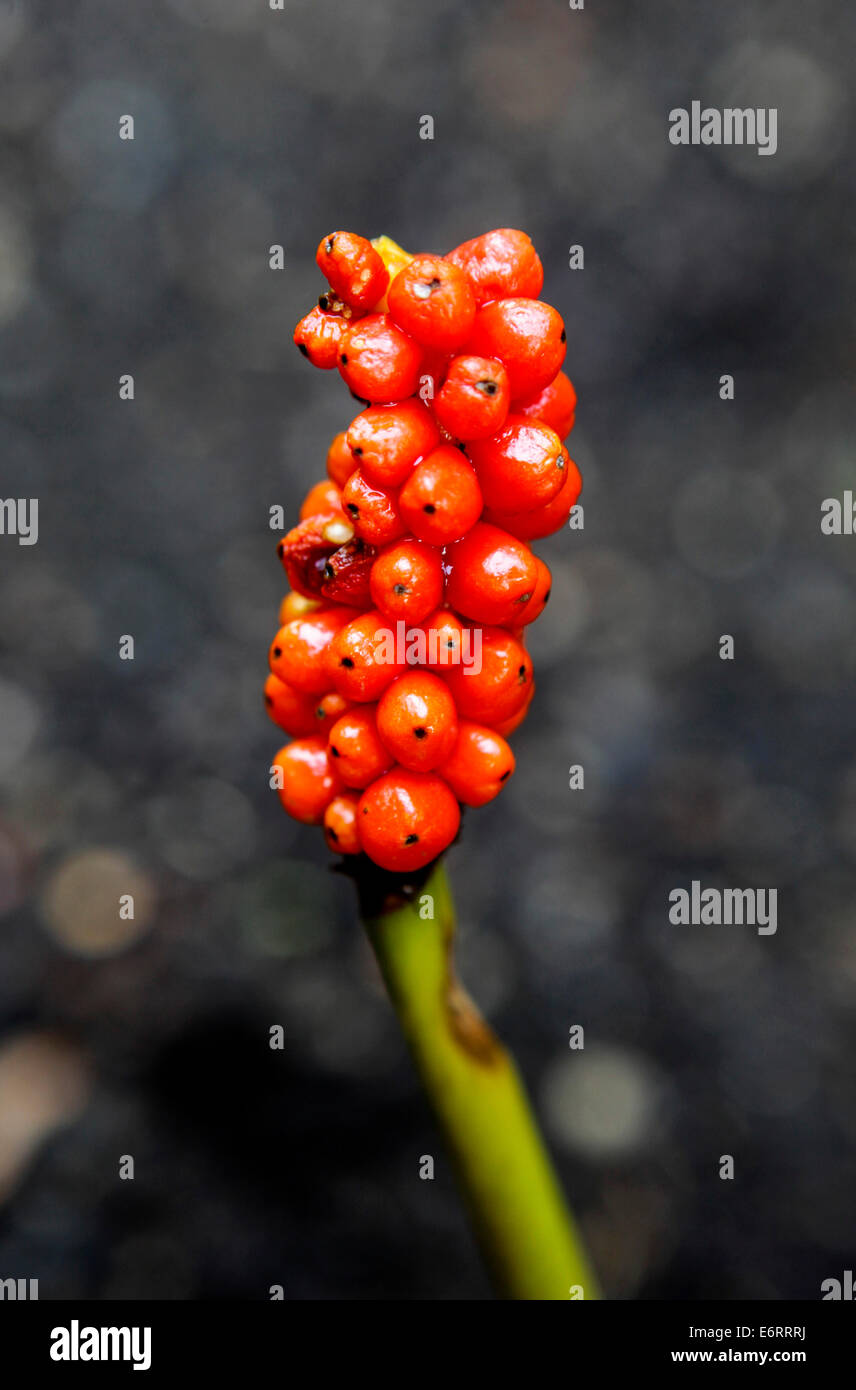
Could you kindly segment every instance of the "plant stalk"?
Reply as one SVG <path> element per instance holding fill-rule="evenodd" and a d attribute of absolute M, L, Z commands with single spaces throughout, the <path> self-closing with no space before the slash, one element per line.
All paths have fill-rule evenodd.
<path fill-rule="evenodd" d="M 480 1247 L 500 1297 L 517 1300 L 597 1299 L 597 1284 L 537 1126 L 514 1061 L 496 1037 L 455 977 L 452 957 L 455 926 L 455 910 L 445 866 L 441 858 L 421 884 L 377 872 L 366 881 L 357 874 L 366 928 L 392 1003 L 450 1153 Z"/>

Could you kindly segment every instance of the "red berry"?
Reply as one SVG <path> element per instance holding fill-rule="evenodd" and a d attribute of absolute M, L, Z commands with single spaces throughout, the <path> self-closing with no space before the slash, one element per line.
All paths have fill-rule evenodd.
<path fill-rule="evenodd" d="M 333 798 L 325 810 L 323 820 L 325 837 L 328 847 L 335 853 L 354 855 L 360 853 L 361 849 L 357 823 L 359 798 L 355 792 L 344 791 Z"/>
<path fill-rule="evenodd" d="M 360 538 L 356 537 L 334 551 L 325 562 L 322 574 L 321 594 L 323 598 L 334 604 L 345 604 L 352 607 L 366 608 L 370 601 L 370 574 L 377 552 L 376 548 Z"/>
<path fill-rule="evenodd" d="M 483 499 L 475 471 L 460 450 L 448 445 L 440 445 L 415 467 L 399 493 L 398 504 L 402 521 L 417 537 L 434 545 L 443 546 L 464 536 L 480 517 L 483 507 Z"/>
<path fill-rule="evenodd" d="M 344 332 L 348 325 L 348 320 L 338 314 L 327 312 L 316 306 L 298 323 L 294 331 L 293 340 L 300 350 L 316 367 L 327 370 L 337 366 L 341 340 Z"/>
<path fill-rule="evenodd" d="M 418 541 L 406 538 L 387 547 L 375 560 L 371 571 L 370 584 L 371 598 L 376 608 L 390 619 L 406 619 L 413 623 L 418 622 L 439 606 L 443 598 L 444 577 L 440 550 Z"/>
<path fill-rule="evenodd" d="M 330 683 L 326 666 L 325 653 L 337 631 L 354 616 L 345 606 L 317 610 L 302 617 L 295 618 L 280 628 L 270 647 L 269 660 L 272 673 L 296 690 L 309 694 L 321 694 L 330 689 Z"/>
<path fill-rule="evenodd" d="M 341 511 L 341 490 L 332 480 L 325 480 L 314 485 L 307 494 L 300 508 L 299 516 L 301 521 L 313 516 Z"/>
<path fill-rule="evenodd" d="M 358 465 L 348 445 L 346 433 L 342 432 L 334 438 L 327 455 L 326 465 L 328 476 L 341 490 Z"/>
<path fill-rule="evenodd" d="M 494 510 L 486 510 L 484 520 L 525 541 L 539 539 L 552 534 L 567 524 L 572 509 L 576 504 L 582 488 L 582 480 L 575 463 L 568 457 L 565 462 L 564 479 L 560 492 L 546 505 L 524 512 L 502 512 Z"/>
<path fill-rule="evenodd" d="M 354 419 L 347 433 L 347 442 L 353 457 L 352 464 L 359 467 L 368 480 L 383 487 L 398 487 L 405 481 L 415 463 L 438 444 L 440 438 L 438 428 L 428 408 L 418 399 L 407 399 L 391 405 L 370 406 Z"/>
<path fill-rule="evenodd" d="M 320 824 L 328 804 L 341 789 L 341 783 L 329 761 L 325 738 L 316 735 L 296 740 L 280 750 L 274 759 L 273 767 L 278 770 L 282 783 L 277 791 L 282 805 L 293 818 L 308 824 Z"/>
<path fill-rule="evenodd" d="M 390 316 L 400 328 L 425 347 L 444 352 L 456 351 L 467 339 L 475 320 L 476 304 L 471 285 L 465 273 L 452 263 L 439 256 L 425 254 L 414 257 L 398 274 L 390 285 L 387 296 Z"/>
<path fill-rule="evenodd" d="M 454 748 L 450 756 L 438 769 L 459 801 L 471 807 L 482 806 L 497 796 L 515 769 L 514 754 L 504 738 L 488 727 L 462 719 Z"/>
<path fill-rule="evenodd" d="M 359 702 L 375 702 L 394 678 L 403 673 L 406 663 L 396 650 L 395 633 L 390 629 L 389 620 L 375 610 L 371 610 L 358 616 L 337 632 L 327 651 L 327 668 L 331 679 L 339 693 L 347 699 Z"/>
<path fill-rule="evenodd" d="M 535 585 L 531 598 L 517 618 L 517 623 L 521 628 L 528 625 L 540 617 L 550 597 L 552 582 L 551 572 L 545 562 L 539 556 L 534 556 L 537 573 Z"/>
<path fill-rule="evenodd" d="M 428 771 L 436 767 L 451 754 L 457 735 L 457 712 L 448 685 L 437 676 L 425 671 L 412 671 L 399 676 L 386 690 L 378 703 L 377 726 L 381 739 L 401 766 L 414 770 Z"/>
<path fill-rule="evenodd" d="M 388 281 L 388 273 L 381 257 L 366 238 L 344 231 L 337 231 L 324 238 L 319 245 L 316 257 L 319 267 L 334 291 L 349 305 L 364 311 L 373 308 L 384 294 Z"/>
<path fill-rule="evenodd" d="M 450 547 L 446 556 L 447 579 L 446 600 L 458 613 L 476 621 L 501 626 L 515 623 L 534 592 L 537 574 L 534 558 L 527 546 L 506 532 L 486 523 L 478 523 L 460 540 Z"/>
<path fill-rule="evenodd" d="M 524 232 L 506 227 L 489 232 L 463 243 L 447 254 L 446 259 L 468 274 L 479 307 L 491 300 L 512 296 L 535 298 L 540 294 L 543 283 L 543 267 L 530 239 Z"/>
<path fill-rule="evenodd" d="M 465 646 L 463 625 L 459 617 L 450 608 L 439 608 L 409 630 L 413 634 L 422 634 L 411 638 L 414 655 L 411 665 L 419 664 L 424 652 L 424 663 L 430 668 L 442 670 L 446 667 L 462 662 L 462 653 L 469 659 L 471 646 Z"/>
<path fill-rule="evenodd" d="M 506 739 L 523 723 L 528 713 L 536 691 L 536 684 L 533 678 L 529 685 L 527 696 L 515 713 L 505 719 L 494 722 L 492 728 Z"/>
<path fill-rule="evenodd" d="M 340 373 L 351 391 L 360 399 L 372 403 L 396 402 L 415 394 L 418 388 L 422 352 L 418 345 L 384 314 L 372 314 L 351 325 L 342 337 L 338 362 Z"/>
<path fill-rule="evenodd" d="M 564 479 L 566 453 L 557 434 L 550 428 L 539 421 L 512 414 L 498 433 L 489 439 L 474 441 L 469 445 L 468 453 L 477 473 L 485 505 L 498 510 L 525 511 L 548 503 L 561 489 Z"/>
<path fill-rule="evenodd" d="M 532 418 L 537 418 L 554 430 L 563 441 L 571 431 L 574 424 L 577 399 L 576 392 L 568 376 L 563 372 L 559 372 L 550 384 L 534 396 L 515 404 L 516 413 Z"/>
<path fill-rule="evenodd" d="M 481 631 L 480 665 L 451 667 L 444 674 L 460 716 L 493 726 L 515 714 L 527 698 L 532 678 L 532 661 L 521 641 L 502 628 L 484 627 Z"/>
<path fill-rule="evenodd" d="M 345 699 L 336 691 L 330 691 L 314 702 L 314 731 L 322 734 L 326 737 L 333 724 L 351 707 L 350 702 Z"/>
<path fill-rule="evenodd" d="M 435 774 L 417 772 L 398 767 L 377 779 L 361 796 L 358 814 L 360 840 L 364 850 L 379 867 L 396 872 L 411 872 L 429 863 L 449 845 L 457 833 L 460 822 L 460 810 L 457 801 L 445 781 Z"/>
<path fill-rule="evenodd" d="M 495 300 L 479 309 L 466 351 L 480 356 L 501 358 L 508 375 L 512 402 L 530 397 L 548 385 L 561 368 L 566 353 L 566 335 L 562 319 L 555 309 L 541 301 L 524 298 L 505 298 Z M 352 327 L 343 341 L 354 331 Z"/>
<path fill-rule="evenodd" d="M 395 764 L 395 758 L 381 740 L 377 725 L 377 704 L 354 707 L 335 723 L 330 732 L 328 748 L 333 764 L 342 780 L 347 786 L 362 789 Z"/>
<path fill-rule="evenodd" d="M 510 397 L 508 377 L 504 367 L 498 360 L 474 356 L 459 356 L 452 359 L 441 389 L 434 402 L 434 410 L 439 423 L 455 438 L 463 442 L 485 438 L 496 433 L 502 426 L 508 413 Z"/>
<path fill-rule="evenodd" d="M 315 715 L 316 697 L 311 694 L 299 691 L 272 673 L 267 676 L 264 688 L 264 700 L 268 715 L 275 723 L 293 737 L 306 736 L 316 731 Z"/>
<path fill-rule="evenodd" d="M 341 511 L 331 511 L 306 518 L 290 531 L 277 543 L 277 552 L 285 569 L 292 589 L 309 599 L 319 599 L 324 581 L 324 569 L 327 559 L 341 546 L 353 538 L 353 529 L 347 522 Z"/>
<path fill-rule="evenodd" d="M 396 494 L 391 490 L 371 484 L 359 468 L 350 477 L 342 492 L 342 503 L 344 511 L 358 537 L 374 546 L 386 545 L 404 534 L 405 526 L 400 515 Z"/>

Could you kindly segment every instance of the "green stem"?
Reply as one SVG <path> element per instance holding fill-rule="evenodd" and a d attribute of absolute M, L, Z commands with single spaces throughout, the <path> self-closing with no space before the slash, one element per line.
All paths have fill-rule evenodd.
<path fill-rule="evenodd" d="M 536 1124 L 514 1062 L 455 978 L 452 956 L 456 912 L 442 859 L 420 887 L 397 876 L 375 877 L 368 885 L 358 877 L 367 931 L 405 1037 L 451 1153 L 478 1240 L 501 1297 L 548 1301 L 598 1297 L 597 1285 Z"/>

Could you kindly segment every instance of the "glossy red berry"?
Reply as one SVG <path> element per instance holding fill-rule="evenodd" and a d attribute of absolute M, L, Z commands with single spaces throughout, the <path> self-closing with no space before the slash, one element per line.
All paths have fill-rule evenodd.
<path fill-rule="evenodd" d="M 385 403 L 398 401 L 415 394 L 418 388 L 422 352 L 416 342 L 401 330 L 386 314 L 372 314 L 351 325 L 341 339 L 338 363 L 340 373 L 351 391 L 360 399 L 370 403 Z"/>
<path fill-rule="evenodd" d="M 294 738 L 306 736 L 316 731 L 315 718 L 316 696 L 297 690 L 272 673 L 267 676 L 264 688 L 264 701 L 267 712 L 272 721 Z"/>
<path fill-rule="evenodd" d="M 376 780 L 361 796 L 358 813 L 360 840 L 365 851 L 380 867 L 395 872 L 411 872 L 429 863 L 451 843 L 457 833 L 460 822 L 460 810 L 457 800 L 445 781 L 437 775 L 397 767 Z"/>
<path fill-rule="evenodd" d="M 372 484 L 359 468 L 350 477 L 342 492 L 342 507 L 357 536 L 374 546 L 383 546 L 403 535 L 406 529 L 399 512 L 398 500 L 394 491 Z"/>
<path fill-rule="evenodd" d="M 370 406 L 354 419 L 347 433 L 347 442 L 353 458 L 352 466 L 358 466 L 369 481 L 382 487 L 397 488 L 406 480 L 415 463 L 440 443 L 439 431 L 430 411 L 420 400 L 411 398 L 394 404 Z"/>
<path fill-rule="evenodd" d="M 542 613 L 550 597 L 552 585 L 552 578 L 550 570 L 544 561 L 538 556 L 534 556 L 537 574 L 536 580 L 532 596 L 517 617 L 517 623 L 521 628 L 534 622 Z"/>
<path fill-rule="evenodd" d="M 486 523 L 477 523 L 464 537 L 449 548 L 445 558 L 447 573 L 446 600 L 457 612 L 477 622 L 502 626 L 516 623 L 534 591 L 537 575 L 534 557 L 526 545 L 506 532 Z"/>
<path fill-rule="evenodd" d="M 485 804 L 497 796 L 515 769 L 515 756 L 505 739 L 489 727 L 462 719 L 453 752 L 438 770 L 459 801 L 471 807 L 477 807 Z"/>
<path fill-rule="evenodd" d="M 466 274 L 450 261 L 436 255 L 425 254 L 415 256 L 398 274 L 390 284 L 387 296 L 390 316 L 398 326 L 423 346 L 442 352 L 454 352 L 466 341 L 475 321 L 476 304 L 471 284 Z"/>
<path fill-rule="evenodd" d="M 524 512 L 503 512 L 487 508 L 483 519 L 524 541 L 536 540 L 551 535 L 568 523 L 571 511 L 576 504 L 582 488 L 582 479 L 574 461 L 567 457 L 565 461 L 564 480 L 561 490 L 551 501 L 540 507 Z"/>
<path fill-rule="evenodd" d="M 566 353 L 566 333 L 561 317 L 554 308 L 540 301 L 526 298 L 506 298 L 492 301 L 479 310 L 466 349 L 468 353 L 501 359 L 508 374 L 512 404 L 519 398 L 527 399 L 551 383 L 561 367 Z"/>
<path fill-rule="evenodd" d="M 453 438 L 464 442 L 486 438 L 494 434 L 503 426 L 509 409 L 510 391 L 507 373 L 499 360 L 469 355 L 453 357 L 442 386 L 434 401 L 434 409 L 437 419 Z"/>
<path fill-rule="evenodd" d="M 533 677 L 529 684 L 527 696 L 523 702 L 512 715 L 504 719 L 495 721 L 492 726 L 496 732 L 505 738 L 509 738 L 526 719 L 536 691 L 536 683 Z"/>
<path fill-rule="evenodd" d="M 507 419 L 501 430 L 489 439 L 472 441 L 467 452 L 477 472 L 485 506 L 499 510 L 524 511 L 547 504 L 562 488 L 567 454 L 557 434 L 548 426 L 539 421 L 512 414 Z"/>
<path fill-rule="evenodd" d="M 411 623 L 418 623 L 440 605 L 443 596 L 444 580 L 441 553 L 438 549 L 417 540 L 405 538 L 394 543 L 382 551 L 374 561 L 370 578 L 370 594 L 375 607 L 391 620 L 404 619 Z"/>
<path fill-rule="evenodd" d="M 331 766 L 324 737 L 316 735 L 298 739 L 281 749 L 274 759 L 273 768 L 281 783 L 277 788 L 281 803 L 292 817 L 307 824 L 321 824 L 325 809 L 335 795 L 342 789 L 340 780 Z"/>
<path fill-rule="evenodd" d="M 325 839 L 329 848 L 335 853 L 354 855 L 361 853 L 361 846 L 358 829 L 358 811 L 359 797 L 355 792 L 343 791 L 332 799 L 326 808 L 323 820 Z"/>
<path fill-rule="evenodd" d="M 483 508 L 483 499 L 476 472 L 461 451 L 449 445 L 440 445 L 416 466 L 401 489 L 398 498 L 399 512 L 403 523 L 417 538 L 438 546 L 444 546 L 464 536 L 479 518 Z"/>
<path fill-rule="evenodd" d="M 532 679 L 532 661 L 521 641 L 502 628 L 483 627 L 481 631 L 480 665 L 468 668 L 463 665 L 449 668 L 443 675 L 454 699 L 459 716 L 493 726 L 515 714 L 528 697 Z"/>
<path fill-rule="evenodd" d="M 335 437 L 328 451 L 326 462 L 327 475 L 341 490 L 358 465 L 358 461 L 349 448 L 346 435 L 343 431 Z"/>
<path fill-rule="evenodd" d="M 362 789 L 394 765 L 396 759 L 381 739 L 377 724 L 377 704 L 355 706 L 336 722 L 330 730 L 329 753 L 338 774 L 347 786 Z"/>
<path fill-rule="evenodd" d="M 351 232 L 337 231 L 322 239 L 316 254 L 316 261 L 331 287 L 345 303 L 359 310 L 367 311 L 376 305 L 386 290 L 389 276 L 382 258 L 367 239 Z"/>
<path fill-rule="evenodd" d="M 515 412 L 530 418 L 536 418 L 552 428 L 563 441 L 574 427 L 577 398 L 575 389 L 568 376 L 563 372 L 559 372 L 550 384 L 534 396 L 515 404 Z"/>
<path fill-rule="evenodd" d="M 294 331 L 293 340 L 303 355 L 307 357 L 313 365 L 324 370 L 329 370 L 337 366 L 341 340 L 345 330 L 348 326 L 348 320 L 337 314 L 326 312 L 316 305 L 298 324 Z"/>
<path fill-rule="evenodd" d="M 313 516 L 335 512 L 341 512 L 341 490 L 335 483 L 328 479 L 315 484 L 306 495 L 300 509 L 299 516 L 301 521 Z"/>
<path fill-rule="evenodd" d="M 338 692 L 347 699 L 357 702 L 375 702 L 394 678 L 402 674 L 406 666 L 406 660 L 397 647 L 395 631 L 391 628 L 389 620 L 374 609 L 358 616 L 337 632 L 327 651 L 327 671 Z"/>
<path fill-rule="evenodd" d="M 464 625 L 458 615 L 448 608 L 442 607 L 437 609 L 420 622 L 408 627 L 408 664 L 412 666 L 425 666 L 431 669 L 442 669 L 460 661 L 463 648 Z"/>
<path fill-rule="evenodd" d="M 344 607 L 335 607 L 315 611 L 292 620 L 280 628 L 270 647 L 269 660 L 272 673 L 293 688 L 308 694 L 321 694 L 329 690 L 330 682 L 326 666 L 325 653 L 337 631 L 354 616 L 352 611 Z"/>
<path fill-rule="evenodd" d="M 472 284 L 478 307 L 492 300 L 510 297 L 522 297 L 537 298 L 543 286 L 543 266 L 530 239 L 523 231 L 503 227 L 481 235 L 463 243 L 447 254 L 446 258 L 466 273 Z"/>
<path fill-rule="evenodd" d="M 450 755 L 456 741 L 458 724 L 455 704 L 447 684 L 436 675 L 426 671 L 414 670 L 401 675 L 386 690 L 380 698 L 377 711 L 377 727 L 382 741 L 402 766 L 413 770 L 428 771 L 436 767 Z"/>

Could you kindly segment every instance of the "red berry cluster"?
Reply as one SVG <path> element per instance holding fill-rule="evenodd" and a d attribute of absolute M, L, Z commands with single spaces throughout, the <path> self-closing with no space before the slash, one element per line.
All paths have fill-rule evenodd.
<path fill-rule="evenodd" d="M 337 231 L 322 240 L 316 258 L 329 287 L 295 330 L 294 341 L 315 366 L 337 370 L 364 408 L 330 446 L 326 479 L 309 489 L 298 522 L 277 547 L 292 589 L 283 601 L 264 694 L 270 717 L 294 739 L 275 758 L 281 802 L 297 820 L 322 825 L 331 850 L 365 855 L 386 870 L 409 872 L 427 865 L 456 837 L 461 805 L 480 806 L 496 796 L 516 765 L 507 738 L 526 716 L 535 688 L 523 629 L 541 614 L 550 593 L 550 572 L 528 543 L 562 528 L 579 496 L 581 477 L 562 442 L 574 424 L 576 394 L 563 370 L 566 333 L 557 310 L 540 300 L 543 268 L 528 235 L 502 228 L 466 242 L 446 255 L 409 255 L 390 240 Z"/>

